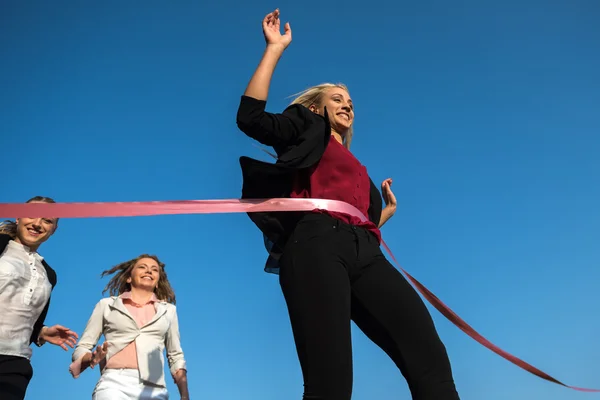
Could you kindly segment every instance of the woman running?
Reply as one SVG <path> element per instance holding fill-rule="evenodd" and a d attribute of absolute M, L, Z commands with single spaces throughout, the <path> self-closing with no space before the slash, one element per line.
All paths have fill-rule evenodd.
<path fill-rule="evenodd" d="M 72 357 L 73 361 L 69 370 L 76 379 L 84 369 L 99 365 L 102 373 L 92 395 L 92 400 L 165 400 L 169 398 L 164 373 L 164 361 L 163 352 L 165 348 L 170 371 L 177 386 L 182 400 L 189 400 L 187 380 L 186 364 L 181 346 L 177 312 L 175 305 L 175 295 L 165 272 L 165 265 L 155 256 L 143 254 L 136 258 L 118 265 L 109 270 L 103 272 L 102 276 L 115 274 L 108 283 L 104 292 L 109 291 L 111 297 L 100 300 L 96 305 Z M 105 342 L 97 347 L 99 339 L 104 334 Z"/>
<path fill-rule="evenodd" d="M 306 213 L 251 213 L 250 217 L 263 232 L 270 254 L 266 271 L 279 273 L 280 284 L 286 301 L 304 381 L 304 399 L 350 400 L 352 391 L 351 320 L 394 361 L 406 379 L 414 400 L 458 400 L 448 357 L 428 310 L 414 289 L 386 259 L 380 248 L 380 228 L 394 212 L 395 202 L 382 210 L 381 195 L 369 177 L 367 170 L 349 150 L 353 132 L 354 106 L 347 88 L 340 84 L 323 84 L 304 90 L 281 115 L 265 112 L 271 78 L 278 62 L 292 39 L 290 24 L 285 24 L 283 36 L 280 32 L 279 10 L 275 10 L 263 19 L 263 32 L 267 44 L 261 60 L 242 97 L 237 116 L 238 127 L 249 137 L 274 148 L 278 158 L 275 165 L 241 157 L 243 180 L 242 198 L 316 198 L 343 201 L 352 205 L 369 218 L 365 223 L 355 216 L 323 210 Z M 390 181 L 383 183 L 384 196 L 390 204 Z M 311 64 L 318 68 L 320 59 Z"/>
<path fill-rule="evenodd" d="M 38 252 L 40 245 L 46 241 L 55 233 L 58 226 L 58 218 L 19 218 L 14 221 L 6 221 L 0 225 L 0 306 L 2 310 L 0 321 L 0 400 L 21 400 L 25 398 L 26 391 L 33 374 L 33 370 L 30 361 L 32 354 L 31 343 L 41 346 L 47 342 L 67 350 L 74 347 L 78 337 L 76 333 L 60 325 L 49 327 L 43 325 L 49 309 L 51 293 L 57 282 L 56 273 Z M 54 203 L 53 199 L 36 195 L 26 203 Z"/>

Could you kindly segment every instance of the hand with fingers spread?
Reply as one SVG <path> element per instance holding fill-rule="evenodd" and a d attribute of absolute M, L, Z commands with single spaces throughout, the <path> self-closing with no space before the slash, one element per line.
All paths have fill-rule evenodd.
<path fill-rule="evenodd" d="M 268 96 L 269 88 L 272 76 L 279 60 L 290 43 L 292 39 L 292 33 L 289 22 L 284 25 L 284 34 L 281 33 L 280 11 L 278 9 L 266 15 L 262 22 L 263 34 L 267 45 L 264 54 L 243 95 L 259 100 L 266 100 Z"/>
<path fill-rule="evenodd" d="M 266 15 L 262 22 L 263 32 L 267 45 L 268 46 L 273 46 L 280 47 L 282 51 L 286 49 L 292 40 L 292 33 L 289 22 L 284 25 L 284 34 L 281 34 L 280 12 L 278 8 L 276 10 Z"/>
<path fill-rule="evenodd" d="M 101 346 L 97 346 L 95 350 L 91 353 L 91 358 L 89 362 L 89 366 L 93 369 L 93 368 L 104 360 L 107 354 L 108 347 L 108 343 L 104 342 Z"/>
<path fill-rule="evenodd" d="M 74 348 L 78 338 L 78 334 L 68 328 L 59 325 L 55 325 L 51 327 L 43 327 L 40 334 L 40 342 L 47 342 L 56 345 L 60 347 L 66 351 L 68 350 L 67 346 L 73 348 Z"/>

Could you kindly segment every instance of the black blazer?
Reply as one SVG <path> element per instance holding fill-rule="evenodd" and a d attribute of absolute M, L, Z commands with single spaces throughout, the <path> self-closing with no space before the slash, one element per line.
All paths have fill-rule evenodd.
<path fill-rule="evenodd" d="M 314 166 L 321 158 L 329 142 L 331 131 L 326 109 L 324 116 L 317 115 L 302 105 L 291 105 L 281 114 L 265 113 L 266 102 L 246 96 L 242 96 L 237 115 L 237 124 L 240 130 L 250 137 L 265 145 L 273 147 L 279 157 L 274 165 L 247 157 L 241 157 L 240 162 L 243 178 L 242 199 L 259 198 L 286 198 L 290 196 L 294 177 L 297 171 Z M 267 212 L 263 213 L 248 213 L 250 218 L 264 234 L 265 244 L 270 256 L 264 269 L 268 272 L 274 272 L 277 268 L 276 264 L 290 235 L 302 213 L 290 212 Z M 379 224 L 382 208 L 381 193 L 370 179 L 370 203 L 367 216 L 375 225 Z"/>
<path fill-rule="evenodd" d="M 37 339 L 42 328 L 49 309 L 50 302 L 50 298 L 49 298 L 42 312 L 38 318 L 34 325 L 32 334 L 30 339 L 30 343 L 37 343 Z M 57 282 L 57 276 L 54 270 L 47 264 L 45 260 L 42 260 L 42 263 L 46 271 L 46 273 L 53 290 Z M 8 234 L 0 234 L 0 255 L 3 254 L 11 238 Z"/>

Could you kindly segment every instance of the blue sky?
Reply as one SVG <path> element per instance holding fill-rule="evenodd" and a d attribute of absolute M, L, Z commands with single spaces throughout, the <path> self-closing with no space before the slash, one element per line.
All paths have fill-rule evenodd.
<path fill-rule="evenodd" d="M 294 92 L 325 81 L 346 82 L 357 108 L 353 150 L 377 183 L 391 176 L 400 209 L 382 232 L 403 266 L 491 341 L 571 385 L 600 388 L 600 324 L 598 299 L 600 138 L 600 7 L 596 1 L 462 1 L 309 3 L 287 1 L 219 2 L 111 2 L 54 1 L 3 2 L 0 13 L 0 140 L 5 168 L 0 202 L 19 202 L 38 194 L 64 201 L 121 201 L 238 198 L 241 186 L 239 155 L 268 159 L 234 125 L 238 100 L 262 53 L 261 18 L 277 6 L 291 23 L 294 39 L 276 71 L 267 108 L 281 112 Z M 302 382 L 285 306 L 276 277 L 262 272 L 265 254 L 260 233 L 244 214 L 62 220 L 55 236 L 40 249 L 59 277 L 47 323 L 61 323 L 81 333 L 107 281 L 98 278 L 103 270 L 145 252 L 157 254 L 164 262 L 177 295 L 183 345 L 188 363 L 191 395 L 196 399 L 301 399 Z M 595 398 L 599 395 L 574 392 L 531 376 L 480 346 L 432 310 L 432 314 L 450 355 L 459 392 L 463 400 L 567 400 Z M 388 358 L 354 328 L 355 400 L 410 399 L 405 381 Z M 90 398 L 99 372 L 90 370 L 74 381 L 67 372 L 71 354 L 49 345 L 33 351 L 34 376 L 27 399 Z"/>

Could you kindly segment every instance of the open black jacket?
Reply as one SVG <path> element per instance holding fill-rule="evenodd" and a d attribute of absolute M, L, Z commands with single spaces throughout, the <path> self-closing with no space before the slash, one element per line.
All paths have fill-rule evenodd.
<path fill-rule="evenodd" d="M 50 302 L 50 298 L 49 298 L 42 312 L 38 318 L 34 325 L 32 334 L 30 338 L 30 343 L 36 343 L 40 332 L 42 328 L 49 309 Z M 57 276 L 54 270 L 47 264 L 45 260 L 41 260 L 43 265 L 50 283 L 53 290 L 57 282 Z M 4 234 L 0 234 L 0 255 L 3 254 L 9 242 L 12 238 L 8 235 Z"/>
<path fill-rule="evenodd" d="M 314 166 L 323 156 L 331 135 L 331 129 L 326 109 L 324 116 L 317 115 L 302 105 L 291 105 L 280 114 L 265 113 L 266 102 L 246 96 L 242 96 L 237 115 L 237 124 L 240 130 L 250 137 L 265 145 L 273 147 L 279 157 L 274 165 L 247 157 L 241 157 L 240 162 L 243 178 L 242 199 L 261 198 L 290 198 L 295 174 L 300 170 Z M 287 240 L 292 232 L 301 213 L 289 212 L 248 213 L 251 219 L 264 234 L 265 243 L 270 256 L 264 269 L 268 272 L 277 272 L 277 264 Z M 370 203 L 367 217 L 378 227 L 382 210 L 382 195 L 370 179 Z"/>

